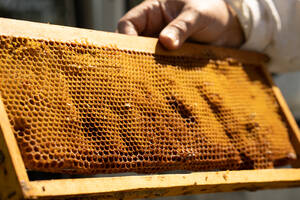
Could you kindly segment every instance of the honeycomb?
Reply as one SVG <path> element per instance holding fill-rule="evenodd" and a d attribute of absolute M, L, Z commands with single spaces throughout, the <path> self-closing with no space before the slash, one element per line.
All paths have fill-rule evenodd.
<path fill-rule="evenodd" d="M 121 50 L 114 47 L 99 46 L 69 42 L 61 42 L 20 37 L 0 36 L 0 92 L 15 136 L 27 169 L 50 172 L 85 174 L 130 172 L 143 173 L 154 173 L 175 170 L 187 170 L 196 171 L 270 168 L 286 164 L 295 159 L 295 153 L 289 139 L 289 128 L 286 121 L 260 65 L 249 64 L 227 59 L 208 59 L 185 56 L 170 56 L 127 50 Z"/>

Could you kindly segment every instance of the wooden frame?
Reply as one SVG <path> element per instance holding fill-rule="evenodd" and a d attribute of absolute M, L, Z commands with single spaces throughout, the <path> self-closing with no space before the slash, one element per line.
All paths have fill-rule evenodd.
<path fill-rule="evenodd" d="M 54 180 L 30 181 L 27 174 L 16 140 L 14 136 L 3 104 L 0 97 L 0 199 L 32 199 L 80 197 L 90 197 L 94 199 L 126 199 L 190 194 L 214 192 L 222 192 L 242 190 L 251 190 L 290 187 L 300 186 L 300 169 L 295 168 L 288 169 L 251 170 L 235 171 L 203 172 L 184 174 L 111 177 L 97 178 L 86 178 Z M 240 51 L 234 58 L 231 53 L 236 50 L 229 50 L 223 51 L 222 48 L 212 47 L 204 47 L 192 44 L 186 44 L 181 50 L 174 52 L 169 52 L 160 47 L 156 39 L 118 35 L 110 33 L 50 25 L 6 19 L 0 19 L 0 33 L 3 35 L 29 37 L 41 39 L 61 41 L 81 41 L 96 45 L 108 45 L 114 47 L 123 48 L 165 55 L 184 55 L 211 56 L 212 53 L 218 57 L 224 58 L 237 59 L 247 62 L 261 63 L 263 65 L 267 58 L 257 53 Z M 292 142 L 297 152 L 298 156 L 300 155 L 300 133 L 296 123 L 287 106 L 279 90 L 274 84 L 269 74 L 266 70 L 265 73 L 273 87 L 273 90 L 291 128 L 293 133 L 291 137 Z M 293 166 L 296 167 L 297 163 Z"/>

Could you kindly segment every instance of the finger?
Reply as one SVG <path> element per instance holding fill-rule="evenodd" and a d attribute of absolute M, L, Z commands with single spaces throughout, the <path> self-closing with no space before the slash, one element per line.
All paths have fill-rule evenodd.
<path fill-rule="evenodd" d="M 120 20 L 118 24 L 117 31 L 119 33 L 127 34 L 132 35 L 138 35 L 143 30 L 146 23 L 146 15 L 144 11 L 145 9 L 145 3 L 143 3 L 138 6 L 134 8 L 124 15 Z"/>
<path fill-rule="evenodd" d="M 152 35 L 156 34 L 162 29 L 163 23 L 161 11 L 159 2 L 151 0 L 152 1 L 146 1 L 142 3 L 128 12 L 125 16 L 121 18 L 118 24 L 117 32 L 126 34 L 135 35 Z"/>
<path fill-rule="evenodd" d="M 159 38 L 160 42 L 168 49 L 172 50 L 177 49 L 184 43 L 184 41 L 194 33 L 197 28 L 198 30 L 200 26 L 201 28 L 201 18 L 199 12 L 189 9 L 183 9 L 181 14 L 179 15 L 164 28 L 161 32 Z"/>
<path fill-rule="evenodd" d="M 117 33 L 121 33 L 129 35 L 138 35 L 138 31 L 134 24 L 132 22 L 128 20 L 123 20 L 125 21 L 121 21 L 118 23 L 118 27 L 116 31 Z"/>

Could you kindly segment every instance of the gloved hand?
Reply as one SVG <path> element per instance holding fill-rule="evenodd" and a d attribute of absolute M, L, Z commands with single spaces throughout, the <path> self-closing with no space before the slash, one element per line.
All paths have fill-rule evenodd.
<path fill-rule="evenodd" d="M 244 39 L 243 31 L 236 16 L 230 7 L 226 4 L 224 0 L 147 0 L 142 3 L 128 12 L 126 15 L 121 18 L 118 25 L 117 32 L 132 35 L 154 36 L 158 36 L 161 43 L 169 50 L 177 49 L 188 39 L 198 42 L 231 47 L 238 47 L 243 43 Z"/>

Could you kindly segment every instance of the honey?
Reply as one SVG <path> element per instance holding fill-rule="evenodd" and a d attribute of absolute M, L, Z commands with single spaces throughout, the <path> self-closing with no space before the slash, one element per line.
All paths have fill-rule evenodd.
<path fill-rule="evenodd" d="M 287 164 L 295 158 L 295 153 L 288 136 L 289 128 L 268 82 L 260 65 L 250 64 L 215 58 L 208 59 L 184 56 L 170 56 L 127 50 L 121 50 L 114 47 L 101 47 L 78 43 L 71 43 L 7 36 L 0 36 L 0 92 L 27 169 L 49 172 L 85 174 L 130 172 L 145 173 L 154 173 L 175 170 L 207 171 L 214 170 L 263 169 Z"/>

